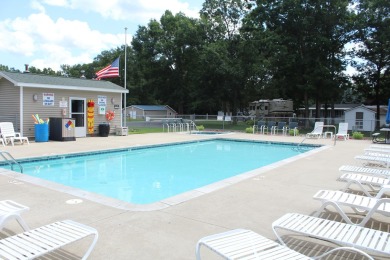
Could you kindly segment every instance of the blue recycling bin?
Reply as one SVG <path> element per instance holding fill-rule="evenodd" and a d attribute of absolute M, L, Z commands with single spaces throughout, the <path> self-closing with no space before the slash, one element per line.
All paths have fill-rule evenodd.
<path fill-rule="evenodd" d="M 46 123 L 42 123 L 44 124 L 35 124 L 35 142 L 48 142 L 49 138 L 49 125 Z"/>

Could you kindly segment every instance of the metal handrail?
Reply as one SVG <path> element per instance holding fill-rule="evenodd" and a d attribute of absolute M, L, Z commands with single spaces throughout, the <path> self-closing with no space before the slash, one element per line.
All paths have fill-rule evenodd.
<path fill-rule="evenodd" d="M 14 171 L 13 166 L 15 164 L 17 164 L 19 166 L 21 174 L 22 172 L 23 174 L 23 169 L 22 165 L 18 162 L 16 160 L 9 152 L 4 151 L 0 151 L 0 155 L 4 160 L 4 161 L 10 165 L 12 171 L 13 169 Z M 8 155 L 8 159 L 7 157 Z"/>
<path fill-rule="evenodd" d="M 336 144 L 337 139 L 336 136 L 336 126 L 332 125 L 323 125 L 318 127 L 314 129 L 313 130 L 313 131 L 317 129 L 318 128 L 330 127 L 334 128 L 334 147 Z M 303 137 L 305 138 L 297 145 L 300 146 L 307 138 L 307 136 Z"/>

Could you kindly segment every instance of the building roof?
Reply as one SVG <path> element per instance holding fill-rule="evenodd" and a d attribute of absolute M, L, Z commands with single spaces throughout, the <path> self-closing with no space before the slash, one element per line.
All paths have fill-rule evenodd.
<path fill-rule="evenodd" d="M 29 73 L 10 72 L 0 71 L 0 79 L 4 78 L 12 83 L 16 86 L 21 87 L 41 88 L 62 89 L 66 89 L 102 92 L 126 93 L 130 92 L 128 90 L 120 86 L 109 81 L 99 80 L 94 80 L 78 78 L 74 78 L 58 76 L 44 75 Z"/>
<path fill-rule="evenodd" d="M 360 106 L 360 104 L 352 104 L 348 103 L 350 104 L 334 104 L 334 109 L 337 110 L 345 110 Z M 317 106 L 313 105 L 309 107 L 309 110 L 315 110 Z M 322 103 L 321 108 L 322 109 L 324 109 L 324 105 Z M 306 108 L 299 108 L 300 110 L 304 110 Z M 331 109 L 330 105 L 329 104 L 328 109 Z"/>
<path fill-rule="evenodd" d="M 167 111 L 168 109 L 174 111 L 176 111 L 166 105 L 133 105 L 129 107 L 132 107 L 146 111 Z"/>
<path fill-rule="evenodd" d="M 352 108 L 345 110 L 345 113 L 347 113 L 351 111 L 353 111 L 357 109 L 363 109 L 368 111 L 372 113 L 375 113 L 375 111 L 371 109 L 364 105 L 358 105 L 360 106 L 356 106 Z"/>
<path fill-rule="evenodd" d="M 377 106 L 375 105 L 363 105 L 359 106 L 349 109 L 344 112 L 347 112 L 352 111 L 358 108 L 362 108 L 370 111 L 374 113 L 378 112 L 377 111 Z M 386 114 L 388 110 L 388 106 L 382 105 L 380 107 L 380 115 L 386 115 Z"/>

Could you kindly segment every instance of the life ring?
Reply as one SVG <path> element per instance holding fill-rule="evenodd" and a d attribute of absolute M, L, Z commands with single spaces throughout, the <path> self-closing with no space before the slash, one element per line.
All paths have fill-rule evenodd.
<path fill-rule="evenodd" d="M 111 111 L 107 111 L 106 114 L 106 119 L 109 121 L 113 120 L 115 117 L 115 112 L 110 110 Z"/>

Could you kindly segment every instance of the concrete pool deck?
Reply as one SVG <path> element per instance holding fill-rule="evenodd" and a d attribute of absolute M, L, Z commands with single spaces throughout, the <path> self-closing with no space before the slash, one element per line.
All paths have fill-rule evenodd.
<path fill-rule="evenodd" d="M 32 229 L 62 219 L 71 219 L 96 228 L 99 233 L 99 240 L 89 259 L 195 259 L 195 244 L 202 237 L 235 228 L 247 228 L 273 240 L 276 238 L 271 228 L 271 223 L 289 211 L 311 215 L 320 207 L 320 203 L 311 198 L 320 189 L 341 189 L 345 184 L 337 181 L 339 174 L 338 168 L 343 164 L 362 165 L 353 156 L 362 154 L 371 143 L 371 140 L 357 140 L 337 141 L 336 145 L 329 139 L 306 139 L 304 143 L 320 144 L 327 145 L 326 149 L 276 167 L 260 171 L 252 177 L 168 207 L 146 211 L 136 211 L 108 206 L 83 197 L 81 203 L 66 203 L 80 197 L 16 179 L 12 174 L 0 174 L 0 199 L 11 199 L 30 207 L 30 211 L 22 215 Z M 13 147 L 9 146 L 0 149 L 10 153 L 16 158 L 35 157 L 145 145 L 214 138 L 216 136 L 206 136 L 171 133 L 79 138 L 73 142 L 58 142 L 36 143 L 32 142 L 28 145 L 17 144 Z M 301 143 L 303 137 L 257 135 L 236 133 L 220 137 L 227 138 Z M 292 235 L 290 247 L 309 255 L 317 253 L 318 246 L 312 251 L 313 245 L 329 246 L 324 242 Z M 55 257 L 62 259 L 77 259 L 84 254 L 90 238 L 70 245 L 56 252 Z M 376 214 L 370 225 L 388 230 L 388 218 Z M 0 238 L 23 231 L 16 223 L 12 222 L 0 234 Z M 201 253 L 207 259 L 219 259 L 205 248 Z M 324 215 L 340 220 L 337 214 L 324 211 Z M 351 259 L 349 255 L 343 257 Z"/>

